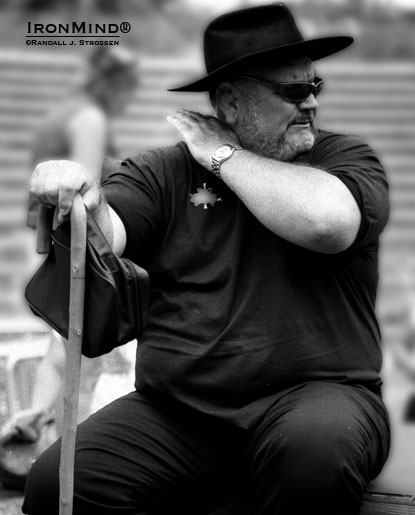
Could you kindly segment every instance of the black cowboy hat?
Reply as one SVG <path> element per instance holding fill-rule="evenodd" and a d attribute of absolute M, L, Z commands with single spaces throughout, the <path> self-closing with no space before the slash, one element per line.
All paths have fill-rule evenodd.
<path fill-rule="evenodd" d="M 346 36 L 336 36 L 305 40 L 296 25 L 294 18 L 285 4 L 281 3 L 274 3 L 267 5 L 243 9 L 225 14 L 212 21 L 207 27 L 204 34 L 204 53 L 207 75 L 201 79 L 180 87 L 170 89 L 169 91 L 191 91 L 196 92 L 209 90 L 214 85 L 238 71 L 245 70 L 250 66 L 264 64 L 279 63 L 291 58 L 306 57 L 315 60 L 331 55 L 347 47 L 353 42 L 353 38 Z"/>

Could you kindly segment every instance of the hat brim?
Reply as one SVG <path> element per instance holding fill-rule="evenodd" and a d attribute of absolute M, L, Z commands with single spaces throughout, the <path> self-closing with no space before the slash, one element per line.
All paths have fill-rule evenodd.
<path fill-rule="evenodd" d="M 353 43 L 353 38 L 349 36 L 329 36 L 300 42 L 269 49 L 265 51 L 256 52 L 242 57 L 231 62 L 215 70 L 204 77 L 191 83 L 175 88 L 168 89 L 168 91 L 177 92 L 201 92 L 210 90 L 216 84 L 230 76 L 237 71 L 246 71 L 246 67 L 254 65 L 268 64 L 272 63 L 272 59 L 283 60 L 300 57 L 308 57 L 314 61 L 329 56 L 346 48 Z"/>

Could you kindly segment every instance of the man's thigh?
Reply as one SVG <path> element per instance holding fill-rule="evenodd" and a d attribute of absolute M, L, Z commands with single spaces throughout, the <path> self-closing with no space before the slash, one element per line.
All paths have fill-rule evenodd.
<path fill-rule="evenodd" d="M 200 506 L 208 508 L 221 501 L 229 489 L 229 481 L 236 476 L 230 468 L 235 466 L 235 459 L 232 455 L 235 435 L 222 424 L 206 420 L 180 407 L 168 407 L 135 391 L 103 408 L 78 427 L 76 447 L 74 513 L 79 515 L 94 514 L 135 514 L 147 511 L 151 513 L 197 513 Z M 58 470 L 60 442 L 56 442 L 34 465 L 27 481 L 24 512 L 32 515 L 57 513 L 58 499 Z"/>
<path fill-rule="evenodd" d="M 266 414 L 254 432 L 249 452 L 253 483 L 261 514 L 293 515 L 299 513 L 341 514 L 358 513 L 363 494 L 369 481 L 378 474 L 387 456 L 389 445 L 388 417 L 381 401 L 378 397 L 362 388 L 327 382 L 314 382 L 287 391 Z"/>

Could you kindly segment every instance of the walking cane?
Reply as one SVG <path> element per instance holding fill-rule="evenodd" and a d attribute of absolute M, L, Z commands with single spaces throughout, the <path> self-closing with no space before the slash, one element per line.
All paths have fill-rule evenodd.
<path fill-rule="evenodd" d="M 69 317 L 69 328 L 65 374 L 63 434 L 62 432 L 59 477 L 60 488 L 59 515 L 72 515 L 73 506 L 75 444 L 80 376 L 82 341 L 83 333 L 86 241 L 87 236 L 85 207 L 81 196 L 77 194 L 74 200 L 70 215 L 71 223 L 70 288 Z M 47 253 L 50 245 L 51 210 L 42 205 L 39 215 L 37 250 L 40 253 Z"/>

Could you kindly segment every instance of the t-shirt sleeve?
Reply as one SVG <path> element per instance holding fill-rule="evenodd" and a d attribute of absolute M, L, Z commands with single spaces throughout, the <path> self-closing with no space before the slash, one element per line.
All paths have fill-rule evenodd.
<path fill-rule="evenodd" d="M 389 215 L 389 203 L 388 184 L 384 168 L 372 149 L 358 137 L 344 136 L 332 134 L 328 134 L 318 143 L 312 165 L 324 170 L 340 179 L 350 190 L 358 205 L 361 213 L 361 224 L 355 241 L 348 250 L 352 250 L 376 243 L 387 222 Z"/>
<path fill-rule="evenodd" d="M 102 183 L 102 188 L 105 199 L 121 218 L 127 233 L 127 241 L 124 256 L 138 263 L 149 253 L 160 235 L 168 215 L 171 184 L 168 162 L 169 161 L 168 150 L 162 151 L 154 150 L 123 161 L 109 175 Z"/>

